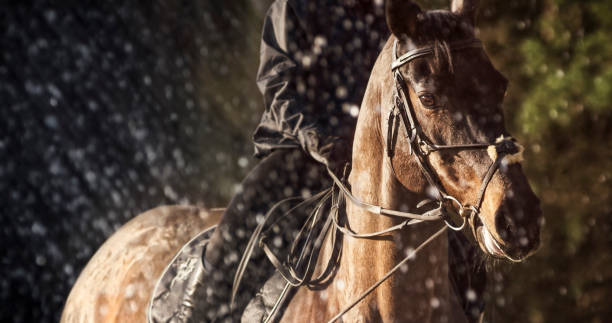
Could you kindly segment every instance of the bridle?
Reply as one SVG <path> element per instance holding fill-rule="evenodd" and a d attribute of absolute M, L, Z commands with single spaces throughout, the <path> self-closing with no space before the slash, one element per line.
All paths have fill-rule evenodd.
<path fill-rule="evenodd" d="M 392 167 L 400 120 L 404 126 L 409 144 L 409 154 L 414 155 L 418 166 L 430 186 L 436 189 L 435 200 L 426 199 L 416 205 L 417 210 L 436 203 L 438 204 L 421 213 L 413 213 L 389 209 L 367 203 L 354 196 L 344 183 L 328 167 L 328 172 L 335 186 L 320 193 L 311 200 L 320 200 L 307 222 L 313 227 L 322 220 L 321 211 L 323 205 L 328 199 L 332 200 L 331 214 L 322 224 L 321 234 L 311 236 L 308 231 L 305 245 L 312 250 L 320 247 L 328 229 L 333 227 L 344 234 L 356 238 L 370 238 L 387 234 L 424 221 L 443 221 L 445 225 L 415 249 L 380 279 L 329 321 L 334 322 L 351 309 L 391 276 L 430 242 L 440 235 L 448 228 L 457 231 L 461 231 L 469 220 L 473 235 L 476 237 L 475 223 L 479 220 L 480 210 L 487 187 L 503 160 L 507 156 L 521 153 L 523 148 L 510 137 L 501 137 L 493 143 L 475 143 L 455 145 L 437 145 L 428 141 L 417 121 L 415 111 L 409 96 L 408 86 L 399 69 L 415 59 L 434 54 L 434 47 L 417 48 L 397 57 L 397 38 L 393 45 L 393 60 L 391 68 L 394 79 L 393 100 L 394 104 L 389 114 L 389 121 L 386 149 Z M 433 152 L 444 150 L 486 150 L 495 152 L 494 160 L 483 177 L 477 201 L 474 205 L 462 203 L 456 198 L 446 192 L 427 158 Z M 306 259 L 300 255 L 295 265 L 288 265 L 279 260 L 264 241 L 265 235 L 262 230 L 276 209 L 288 199 L 278 203 L 268 212 L 251 237 L 246 250 L 240 262 L 235 276 L 231 299 L 233 304 L 244 271 L 254 249 L 258 243 L 269 259 L 286 281 L 285 287 L 265 321 L 272 320 L 287 296 L 289 288 L 315 284 L 324 280 L 329 274 L 328 269 L 320 276 L 315 278 L 311 277 L 316 258 L 311 255 Z M 379 231 L 367 233 L 357 233 L 340 223 L 338 219 L 339 207 L 343 198 L 350 200 L 353 205 L 374 214 L 404 218 L 401 223 Z M 482 48 L 481 41 L 474 39 L 450 43 L 450 50 L 456 51 L 472 48 Z M 448 203 L 463 220 L 459 226 L 453 224 L 449 212 Z M 301 266 L 307 268 L 301 276 L 296 268 Z M 304 200 L 300 205 L 309 202 Z M 313 251 L 317 256 L 319 251 Z"/>
<path fill-rule="evenodd" d="M 391 67 L 394 79 L 393 106 L 389 114 L 386 150 L 392 166 L 400 119 L 404 126 L 409 144 L 409 154 L 414 155 L 418 166 L 430 186 L 435 188 L 435 200 L 426 199 L 417 204 L 417 209 L 433 203 L 439 204 L 433 209 L 420 214 L 392 210 L 363 202 L 353 195 L 350 191 L 334 173 L 328 170 L 329 174 L 345 196 L 356 206 L 376 214 L 406 218 L 410 220 L 405 225 L 426 221 L 443 220 L 450 229 L 457 231 L 463 230 L 468 219 L 474 220 L 479 215 L 486 190 L 493 176 L 499 168 L 503 159 L 507 156 L 522 152 L 522 147 L 515 142 L 511 137 L 500 137 L 495 143 L 475 143 L 452 145 L 437 145 L 428 141 L 415 117 L 415 110 L 409 97 L 407 83 L 400 72 L 400 68 L 415 59 L 434 54 L 434 47 L 419 48 L 410 51 L 397 58 L 397 48 L 398 42 L 396 38 L 393 45 L 393 61 Z M 495 151 L 496 156 L 482 179 L 477 201 L 474 205 L 462 203 L 456 198 L 446 192 L 427 158 L 433 152 L 447 150 L 459 151 L 464 150 L 491 150 Z M 481 42 L 475 38 L 470 40 L 454 42 L 449 46 L 452 51 L 457 51 L 472 48 L 482 48 Z M 458 226 L 451 224 L 448 209 L 444 205 L 449 202 L 454 206 L 463 220 L 462 224 Z M 387 229 L 376 233 L 351 235 L 355 237 L 370 237 L 392 231 Z M 345 228 L 341 227 L 342 232 L 346 232 Z"/>
<path fill-rule="evenodd" d="M 394 130 L 397 126 L 397 121 L 398 113 L 405 128 L 409 145 L 409 154 L 414 155 L 418 166 L 431 187 L 435 187 L 436 199 L 442 212 L 441 216 L 449 228 L 456 231 L 462 230 L 468 218 L 473 219 L 479 215 L 486 190 L 493 176 L 498 169 L 501 162 L 506 155 L 517 153 L 521 150 L 511 137 L 503 138 L 494 143 L 476 143 L 453 145 L 438 145 L 430 143 L 426 138 L 420 126 L 416 120 L 416 113 L 409 96 L 408 86 L 399 69 L 414 59 L 433 54 L 435 49 L 431 47 L 411 50 L 398 58 L 397 53 L 398 42 L 396 38 L 393 45 L 393 57 L 392 70 L 394 78 L 394 104 L 389 116 L 389 134 L 387 138 L 387 154 L 392 161 L 394 154 Z M 492 146 L 496 150 L 496 156 L 493 162 L 489 167 L 481 183 L 477 201 L 474 205 L 463 203 L 445 191 L 439 179 L 428 161 L 427 156 L 434 151 L 452 150 L 456 151 L 467 150 L 485 150 Z M 449 223 L 448 216 L 442 204 L 449 201 L 458 208 L 458 213 L 463 219 L 461 226 L 455 227 Z M 449 47 L 453 52 L 471 48 L 482 48 L 482 43 L 476 39 L 452 42 Z"/>

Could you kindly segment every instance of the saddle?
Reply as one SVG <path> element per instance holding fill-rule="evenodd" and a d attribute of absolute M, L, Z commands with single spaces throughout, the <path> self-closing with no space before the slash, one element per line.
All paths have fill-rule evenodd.
<path fill-rule="evenodd" d="M 256 246 L 261 247 L 277 270 L 264 284 L 242 313 L 241 322 L 275 322 L 282 317 L 283 310 L 298 286 L 321 281 L 332 272 L 329 268 L 319 277 L 314 280 L 311 276 L 323 238 L 331 226 L 330 207 L 331 189 L 327 189 L 306 200 L 301 201 L 287 212 L 274 212 L 281 203 L 288 203 L 289 199 L 280 202 L 272 208 L 255 231 L 239 265 L 234 284 L 235 293 L 238 289 L 242 275 L 246 269 L 253 250 Z M 200 294 L 206 283 L 203 279 L 205 269 L 202 263 L 202 255 L 216 227 L 216 225 L 203 231 L 183 246 L 163 272 L 154 289 L 147 313 L 147 323 L 170 322 L 201 322 L 206 320 L 204 314 L 194 307 L 196 295 Z M 281 257 L 265 242 L 274 235 L 270 229 L 271 224 L 277 225 L 300 209 L 310 209 L 309 215 L 298 231 L 296 239 L 285 256 Z"/>
<path fill-rule="evenodd" d="M 193 308 L 193 297 L 197 288 L 203 288 L 202 276 L 204 269 L 201 260 L 201 256 L 209 241 L 216 226 L 214 226 L 203 231 L 182 247 L 164 271 L 155 287 L 147 313 L 147 323 L 172 322 L 199 322 L 203 321 L 197 310 Z M 285 281 L 278 272 L 267 281 L 256 296 L 249 303 L 243 313 L 241 322 L 263 322 L 270 314 L 277 303 L 286 286 Z"/>

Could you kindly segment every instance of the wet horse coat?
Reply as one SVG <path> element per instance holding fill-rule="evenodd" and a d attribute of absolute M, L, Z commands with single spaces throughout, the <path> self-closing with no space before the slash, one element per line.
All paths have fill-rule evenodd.
<path fill-rule="evenodd" d="M 424 137 L 430 142 L 440 145 L 463 145 L 476 142 L 495 143 L 498 136 L 506 134 L 501 107 L 507 81 L 492 66 L 482 49 L 472 49 L 455 53 L 450 49 L 450 42 L 474 39 L 473 24 L 476 5 L 473 1 L 452 1 L 453 11 L 423 11 L 411 1 L 388 1 L 387 18 L 393 34 L 376 62 L 361 108 L 354 142 L 352 171 L 349 180 L 353 194 L 365 202 L 385 208 L 414 212 L 419 201 L 436 195 L 416 163 L 407 139 L 410 135 L 408 129 L 399 136 L 394 159 L 385 159 L 389 123 L 385 120 L 394 104 L 394 82 L 391 70 L 393 41 L 398 41 L 401 52 L 427 47 L 432 48 L 431 54 L 415 59 L 400 69 L 409 91 L 408 96 Z M 445 191 L 457 198 L 462 208 L 479 204 L 470 221 L 476 239 L 484 252 L 493 256 L 519 261 L 531 254 L 538 246 L 541 213 L 538 200 L 531 190 L 518 164 L 502 159 L 499 169 L 486 179 L 489 167 L 498 160 L 481 150 L 477 151 L 440 151 L 427 154 L 426 159 Z M 442 322 L 446 321 L 459 322 L 468 320 L 453 294 L 448 278 L 449 265 L 446 235 L 441 235 L 418 254 L 417 259 L 397 272 L 341 317 L 347 322 Z M 413 249 L 443 226 L 441 222 L 425 222 L 404 230 L 383 235 L 374 239 L 357 239 L 343 236 L 340 262 L 332 282 L 318 290 L 300 288 L 287 309 L 282 320 L 300 322 L 329 320 L 384 276 Z M 355 232 L 372 232 L 397 225 L 402 219 L 380 216 L 348 203 L 346 224 Z M 328 242 L 320 259 L 329 259 L 332 247 Z M 323 270 L 326 261 L 320 261 L 318 271 Z M 481 189 L 484 179 L 488 184 L 485 192 Z"/>

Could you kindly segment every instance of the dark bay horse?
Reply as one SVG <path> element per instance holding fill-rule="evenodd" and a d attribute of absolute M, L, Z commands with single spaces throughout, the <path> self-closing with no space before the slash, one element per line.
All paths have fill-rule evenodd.
<path fill-rule="evenodd" d="M 393 0 L 386 3 L 387 21 L 392 34 L 374 66 L 360 112 L 353 147 L 352 169 L 349 178 L 350 192 L 346 192 L 346 217 L 336 227 L 341 244 L 340 256 L 334 274 L 326 284 L 317 288 L 300 287 L 289 303 L 281 320 L 289 322 L 322 322 L 339 319 L 348 322 L 468 322 L 449 283 L 448 240 L 444 230 L 466 228 L 466 234 L 473 237 L 485 255 L 517 262 L 531 255 L 538 248 L 542 217 L 538 200 L 530 188 L 519 163 L 522 148 L 509 137 L 505 128 L 502 107 L 507 81 L 492 65 L 473 32 L 477 0 L 453 0 L 450 11 L 425 11 L 412 1 Z M 62 322 L 112 322 L 145 321 L 144 314 L 156 277 L 180 246 L 201 230 L 218 222 L 220 212 L 174 207 L 162 212 L 158 209 L 135 218 L 104 244 L 92 259 L 73 288 L 62 317 Z M 325 271 L 336 245 L 329 234 L 323 244 L 313 276 Z M 377 232 L 371 236 L 360 234 Z"/>
<path fill-rule="evenodd" d="M 419 201 L 430 199 L 451 205 L 468 221 L 472 234 L 485 254 L 517 262 L 523 260 L 535 251 L 539 245 L 541 218 L 539 201 L 532 191 L 519 165 L 522 148 L 507 137 L 501 106 L 508 82 L 492 65 L 473 32 L 477 0 L 452 0 L 451 11 L 423 11 L 412 1 L 393 0 L 386 3 L 387 22 L 392 34 L 374 66 L 360 112 L 353 147 L 352 169 L 349 180 L 353 196 L 361 201 L 347 201 L 346 226 L 356 233 L 384 230 L 402 224 L 405 218 L 372 214 L 378 209 L 361 205 L 418 213 L 417 206 Z M 415 248 L 445 227 L 443 221 L 425 221 L 419 224 L 367 239 L 343 235 L 341 257 L 334 280 L 321 290 L 301 288 L 293 298 L 283 317 L 283 321 L 310 322 L 323 322 L 341 317 L 346 322 L 462 322 L 467 320 L 452 293 L 448 277 L 448 243 L 445 235 L 440 235 L 416 255 L 417 259 L 402 267 L 368 294 L 363 293 L 378 283 L 404 259 L 413 256 Z M 322 254 L 317 270 L 322 271 L 332 251 L 330 243 Z"/>

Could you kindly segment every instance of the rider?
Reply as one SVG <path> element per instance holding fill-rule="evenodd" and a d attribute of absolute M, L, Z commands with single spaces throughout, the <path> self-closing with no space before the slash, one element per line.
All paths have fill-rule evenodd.
<path fill-rule="evenodd" d="M 275 0 L 266 15 L 263 28 L 257 84 L 264 97 L 265 109 L 260 123 L 254 132 L 255 156 L 262 159 L 241 183 L 242 191 L 233 197 L 204 254 L 206 290 L 195 300 L 208 321 L 229 316 L 229 297 L 237 264 L 254 229 L 265 213 L 278 201 L 295 196 L 309 197 L 330 186 L 326 165 L 341 178 L 344 165 L 350 160 L 353 136 L 359 107 L 374 63 L 389 34 L 384 17 L 383 1 L 369 0 Z M 237 315 L 274 269 L 261 252 L 256 252 L 245 275 L 235 311 Z"/>

